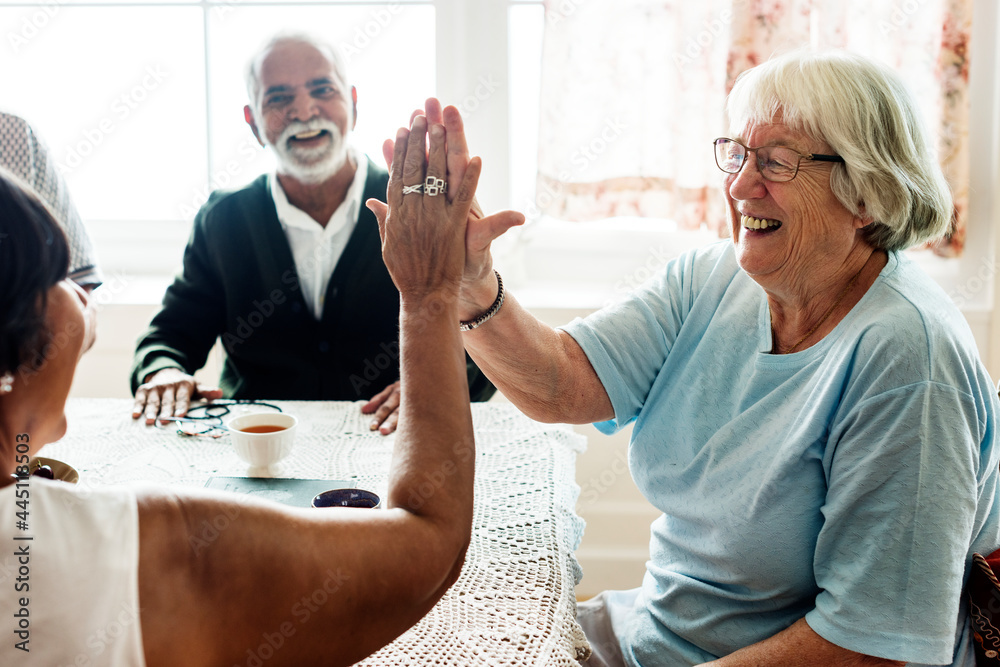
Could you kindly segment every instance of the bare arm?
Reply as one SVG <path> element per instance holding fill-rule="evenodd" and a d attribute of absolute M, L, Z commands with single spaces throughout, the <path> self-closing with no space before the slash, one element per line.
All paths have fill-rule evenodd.
<path fill-rule="evenodd" d="M 811 667 L 815 665 L 825 665 L 843 667 L 883 667 L 898 666 L 902 667 L 905 663 L 860 654 L 841 647 L 826 640 L 812 630 L 804 619 L 801 619 L 781 632 L 765 640 L 744 648 L 723 658 L 707 663 L 703 663 L 702 667 Z"/>
<path fill-rule="evenodd" d="M 610 419 L 614 416 L 609 397 L 581 348 L 569 335 L 545 325 L 518 304 L 509 291 L 500 312 L 480 328 L 463 334 L 463 341 L 469 354 L 479 367 L 506 397 L 528 416 L 544 422 L 584 423 Z M 491 243 L 510 228 L 524 222 L 524 216 L 511 210 L 484 217 L 475 203 L 465 233 L 466 254 L 458 312 L 461 320 L 472 320 L 488 309 L 496 297 L 498 288 L 490 252 Z M 461 183 L 470 160 L 461 114 L 452 106 L 442 109 L 438 99 L 430 98 L 425 103 L 426 116 L 431 123 L 443 123 L 447 138 L 447 181 L 452 191 Z M 383 155 L 391 169 L 395 142 L 388 140 L 383 147 Z"/>
<path fill-rule="evenodd" d="M 601 421 L 613 418 L 614 412 L 608 395 L 586 355 L 572 337 L 543 323 L 522 307 L 512 293 L 507 293 L 501 309 L 494 317 L 478 328 L 463 334 L 463 342 L 470 355 L 504 395 L 529 417 L 546 422 L 582 423 Z M 491 270 L 477 292 L 486 296 L 474 297 L 472 288 L 463 288 L 464 305 L 459 317 L 469 321 L 487 310 L 497 294 L 497 281 Z"/>
<path fill-rule="evenodd" d="M 140 495 L 140 595 L 143 639 L 149 667 L 177 664 L 179 650 L 186 665 L 246 664 L 252 654 L 267 665 L 352 664 L 394 639 L 423 616 L 458 577 L 471 536 L 475 452 L 464 357 L 457 327 L 457 294 L 464 254 L 461 234 L 478 177 L 478 163 L 470 169 L 453 203 L 444 205 L 444 198 L 401 194 L 402 185 L 423 181 L 423 160 L 406 160 L 406 141 L 401 140 L 389 190 L 389 217 L 379 217 L 386 262 L 401 292 L 402 413 L 391 468 L 387 510 L 296 510 L 225 494 L 145 492 Z M 444 172 L 443 131 L 432 144 L 430 173 Z M 423 144 L 425 127 L 422 117 L 414 126 L 412 142 Z M 434 241 L 428 250 L 415 235 Z"/>

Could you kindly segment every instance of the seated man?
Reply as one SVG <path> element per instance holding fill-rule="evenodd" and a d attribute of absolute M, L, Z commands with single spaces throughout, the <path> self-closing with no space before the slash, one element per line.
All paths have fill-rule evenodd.
<path fill-rule="evenodd" d="M 103 280 L 91 242 L 83 223 L 71 199 L 67 185 L 50 158 L 47 147 L 33 127 L 24 119 L 16 115 L 0 111 L 0 166 L 5 168 L 35 192 L 49 208 L 55 219 L 65 233 L 69 242 L 70 258 L 69 278 L 88 291 L 95 289 Z"/>
<path fill-rule="evenodd" d="M 307 36 L 290 35 L 274 37 L 249 63 L 246 80 L 250 100 L 244 115 L 259 142 L 275 152 L 278 173 L 264 176 L 236 192 L 214 192 L 197 215 L 184 257 L 183 271 L 166 292 L 162 308 L 138 342 L 131 378 L 135 399 L 133 418 L 144 414 L 148 425 L 158 417 L 183 416 L 193 398 L 353 400 L 379 393 L 361 409 L 375 414 L 370 427 L 387 434 L 395 429 L 399 402 L 398 337 L 399 295 L 382 260 L 378 223 L 363 202 L 384 197 L 389 176 L 348 143 L 356 118 L 357 92 L 348 82 L 343 62 L 334 48 Z M 227 353 L 219 389 L 200 386 L 193 377 L 219 336 Z M 487 400 L 496 389 L 466 356 L 471 400 Z"/>

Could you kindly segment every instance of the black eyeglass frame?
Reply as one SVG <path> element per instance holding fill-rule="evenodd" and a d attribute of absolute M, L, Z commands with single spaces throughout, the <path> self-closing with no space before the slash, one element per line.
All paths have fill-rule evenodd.
<path fill-rule="evenodd" d="M 268 402 L 251 399 L 216 399 L 215 401 L 194 406 L 189 409 L 185 417 L 167 417 L 162 421 L 158 416 L 154 422 L 154 426 L 160 428 L 176 428 L 177 435 L 188 436 L 198 436 L 218 438 L 228 433 L 228 429 L 224 427 L 224 417 L 228 416 L 231 412 L 230 408 L 236 406 L 249 406 L 270 408 L 278 413 L 284 412 L 281 407 Z"/>
<path fill-rule="evenodd" d="M 715 162 L 718 168 L 725 173 L 734 174 L 739 173 L 748 161 L 745 157 L 736 171 L 730 171 L 724 168 L 719 160 L 718 146 L 721 141 L 733 143 L 742 147 L 748 157 L 752 151 L 757 159 L 758 170 L 764 179 L 773 182 L 787 182 L 793 180 L 797 175 L 802 160 L 817 161 L 839 163 L 846 163 L 842 156 L 837 155 L 815 154 L 802 154 L 787 146 L 771 145 L 751 148 L 734 139 L 726 137 L 720 137 L 713 140 Z M 777 180 L 768 177 L 766 170 L 761 167 L 757 151 L 766 148 L 782 148 L 798 155 L 799 159 L 791 176 L 787 179 Z"/>

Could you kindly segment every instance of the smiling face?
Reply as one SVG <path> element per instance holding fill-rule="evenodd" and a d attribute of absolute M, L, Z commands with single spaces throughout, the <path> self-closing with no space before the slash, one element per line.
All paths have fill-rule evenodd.
<path fill-rule="evenodd" d="M 279 165 L 279 171 L 307 184 L 323 182 L 338 172 L 347 162 L 347 136 L 355 125 L 356 93 L 346 83 L 329 58 L 317 47 L 301 41 L 283 41 L 274 45 L 258 59 L 257 83 L 253 105 L 248 108 L 247 119 L 261 143 L 274 149 Z"/>
<path fill-rule="evenodd" d="M 755 153 L 751 155 L 739 173 L 727 175 L 725 185 L 732 236 L 740 266 L 767 290 L 808 290 L 815 280 L 830 275 L 845 262 L 852 248 L 863 241 L 856 232 L 866 223 L 850 213 L 837 199 L 830 188 L 831 163 L 802 160 L 796 178 L 786 182 L 771 182 L 763 178 L 756 163 Z M 751 124 L 736 139 L 750 147 L 784 145 L 804 155 L 812 153 L 832 154 L 830 147 L 780 123 Z"/>

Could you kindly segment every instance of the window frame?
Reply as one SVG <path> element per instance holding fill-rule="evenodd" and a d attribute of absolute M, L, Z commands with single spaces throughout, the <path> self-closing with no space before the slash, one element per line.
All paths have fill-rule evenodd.
<path fill-rule="evenodd" d="M 510 207 L 531 213 L 532 201 L 515 201 L 510 170 L 534 167 L 512 164 L 511 91 L 509 13 L 512 7 L 543 6 L 542 0 L 406 0 L 388 3 L 376 0 L 295 0 L 291 2 L 239 0 L 122 1 L 65 1 L 63 6 L 197 6 L 203 13 L 207 132 L 209 138 L 204 154 L 209 182 L 214 162 L 211 117 L 213 104 L 209 12 L 238 2 L 254 6 L 281 5 L 328 6 L 342 4 L 380 6 L 432 6 L 435 11 L 435 95 L 464 110 L 471 151 L 485 160 L 478 196 L 486 212 Z M 677 231 L 661 221 L 628 220 L 570 223 L 538 217 L 522 228 L 513 230 L 495 244 L 495 255 L 512 289 L 523 292 L 528 306 L 597 308 L 636 282 L 652 267 L 662 264 L 667 257 L 712 239 L 704 234 Z M 910 253 L 960 305 L 981 340 L 984 332 L 1000 330 L 1000 317 L 992 306 L 996 279 L 995 260 L 1000 254 L 1000 237 L 994 229 L 1000 217 L 1000 132 L 993 119 L 1000 117 L 1000 47 L 992 37 L 1000 30 L 1000 8 L 990 0 L 974 0 L 970 133 L 979 139 L 971 143 L 971 193 L 967 245 L 962 258 L 948 260 L 923 252 Z M 190 221 L 178 219 L 136 225 L 120 220 L 86 220 L 106 273 L 147 274 L 158 284 L 177 269 Z M 39 8 L 47 3 L 23 0 L 0 3 L 5 7 Z M 1000 342 L 984 346 L 1000 362 Z M 177 255 L 170 251 L 151 253 L 150 249 L 177 248 Z"/>

